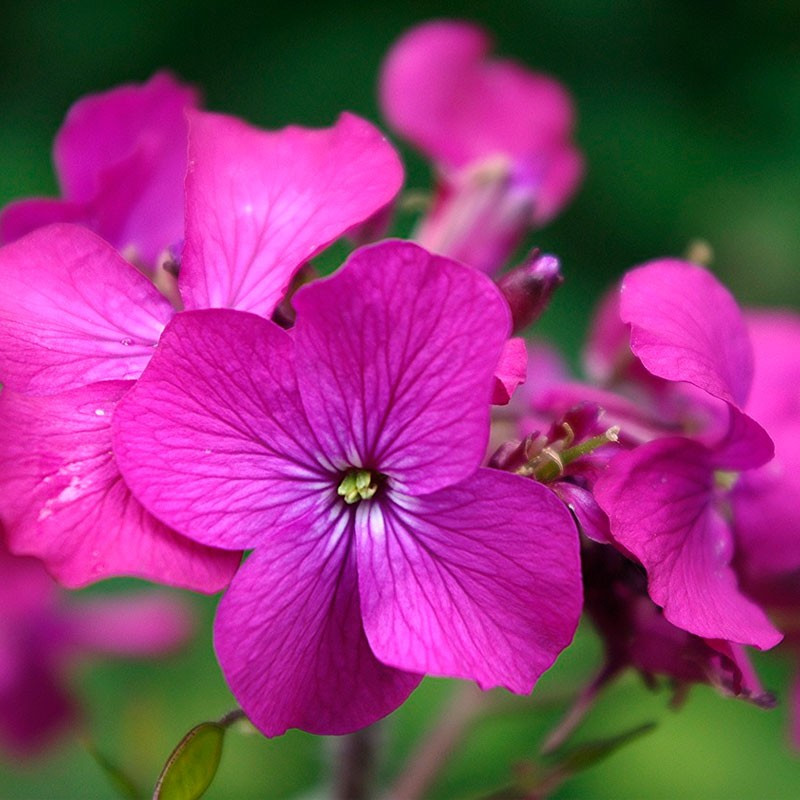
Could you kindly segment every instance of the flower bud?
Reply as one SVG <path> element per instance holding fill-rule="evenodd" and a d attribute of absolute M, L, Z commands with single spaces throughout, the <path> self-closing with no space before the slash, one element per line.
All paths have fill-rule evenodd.
<path fill-rule="evenodd" d="M 547 307 L 554 292 L 563 282 L 559 259 L 552 255 L 540 254 L 538 250 L 534 250 L 523 264 L 507 273 L 499 280 L 498 285 L 509 305 L 512 315 L 513 333 L 519 332 L 539 318 Z"/>

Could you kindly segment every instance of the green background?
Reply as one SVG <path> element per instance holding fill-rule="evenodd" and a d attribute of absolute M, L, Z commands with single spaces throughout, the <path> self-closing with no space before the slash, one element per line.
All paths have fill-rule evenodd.
<path fill-rule="evenodd" d="M 498 52 L 559 77 L 573 92 L 579 112 L 578 140 L 587 155 L 588 173 L 581 193 L 559 219 L 530 240 L 561 257 L 567 281 L 539 329 L 575 358 L 597 295 L 622 271 L 654 257 L 680 254 L 698 236 L 712 243 L 715 269 L 745 304 L 800 307 L 800 6 L 796 3 L 725 3 L 564 0 L 554 3 L 496 0 L 487 3 L 447 2 L 236 4 L 194 1 L 4 3 L 0 27 L 0 205 L 15 197 L 56 192 L 49 157 L 51 140 L 71 102 L 85 93 L 144 78 L 163 66 L 202 88 L 208 108 L 238 115 L 265 127 L 330 124 L 344 108 L 380 122 L 373 86 L 382 55 L 396 36 L 415 22 L 435 16 L 459 16 L 479 21 L 495 33 Z M 657 730 L 561 788 L 559 798 L 763 798 L 800 796 L 800 762 L 785 745 L 786 707 L 768 713 L 697 687 L 681 712 L 667 711 L 668 693 L 649 694 L 632 675 L 603 697 L 578 739 L 610 735 L 650 719 L 660 722 Z M 147 787 L 174 744 L 193 723 L 220 715 L 233 705 L 211 654 L 209 630 L 214 601 L 197 599 L 204 630 L 189 652 L 159 664 L 107 664 L 79 670 L 73 678 L 87 709 L 86 727 L 102 748 Z M 587 630 L 529 700 L 479 723 L 443 774 L 433 797 L 474 797 L 502 785 L 513 764 L 532 755 L 541 736 L 558 717 L 559 699 L 591 672 L 599 647 Z M 210 798 L 313 796 L 334 753 L 332 743 L 294 732 L 274 741 L 232 733 Z M 22 766 L 0 763 L 0 798 L 81 798 L 114 796 L 101 773 L 77 743 L 65 742 L 45 759 Z M 391 775 L 452 686 L 432 679 L 383 726 L 387 751 L 382 770 Z M 778 655 L 758 659 L 768 687 L 785 688 L 790 668 Z M 410 188 L 428 186 L 427 168 L 405 148 Z"/>

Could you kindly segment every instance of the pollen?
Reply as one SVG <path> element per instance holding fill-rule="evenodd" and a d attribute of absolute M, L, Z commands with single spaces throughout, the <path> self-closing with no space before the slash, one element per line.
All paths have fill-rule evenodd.
<path fill-rule="evenodd" d="M 353 504 L 363 500 L 369 500 L 378 492 L 379 485 L 372 471 L 365 469 L 353 469 L 346 473 L 338 487 L 337 491 L 338 495 L 342 497 L 347 504 Z"/>

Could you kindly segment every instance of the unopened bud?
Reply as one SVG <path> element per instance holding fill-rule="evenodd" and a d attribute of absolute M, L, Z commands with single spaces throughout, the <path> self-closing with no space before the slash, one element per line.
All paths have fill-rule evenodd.
<path fill-rule="evenodd" d="M 535 249 L 525 262 L 502 277 L 498 282 L 498 286 L 508 302 L 512 316 L 513 332 L 517 333 L 531 324 L 540 317 L 547 307 L 554 292 L 563 282 L 559 259 L 553 255 L 541 254 Z"/>

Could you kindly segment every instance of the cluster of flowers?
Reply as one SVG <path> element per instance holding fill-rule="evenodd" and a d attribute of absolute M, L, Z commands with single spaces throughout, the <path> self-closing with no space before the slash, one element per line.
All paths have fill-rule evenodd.
<path fill-rule="evenodd" d="M 495 279 L 527 233 L 557 214 L 581 182 L 582 159 L 571 140 L 574 114 L 568 94 L 553 80 L 489 56 L 486 34 L 468 24 L 438 21 L 413 30 L 394 46 L 382 70 L 381 99 L 388 123 L 434 162 L 436 195 L 410 241 L 385 240 L 357 248 L 334 275 L 317 279 L 312 259 L 336 239 L 376 240 L 388 227 L 404 173 L 394 149 L 370 123 L 346 113 L 330 128 L 259 131 L 233 118 L 200 110 L 196 94 L 167 75 L 84 99 L 72 108 L 54 146 L 62 199 L 15 202 L 0 214 L 0 381 L 0 512 L 7 549 L 2 569 L 42 580 L 33 556 L 63 585 L 74 589 L 119 574 L 208 593 L 225 589 L 215 623 L 215 650 L 228 683 L 252 722 L 270 737 L 295 726 L 315 733 L 344 733 L 369 724 L 398 707 L 426 674 L 457 677 L 526 694 L 570 642 L 584 606 L 607 643 L 603 681 L 627 666 L 684 683 L 701 681 L 769 705 L 742 647 L 772 648 L 787 634 L 800 611 L 800 514 L 795 503 L 800 422 L 800 319 L 786 312 L 744 312 L 707 269 L 669 258 L 630 271 L 600 307 L 585 356 L 590 383 L 572 381 L 554 353 L 512 336 L 538 318 L 561 279 L 557 258 L 534 253 L 520 266 Z M 1 636 L 0 717 L 7 663 L 16 657 Z"/>

